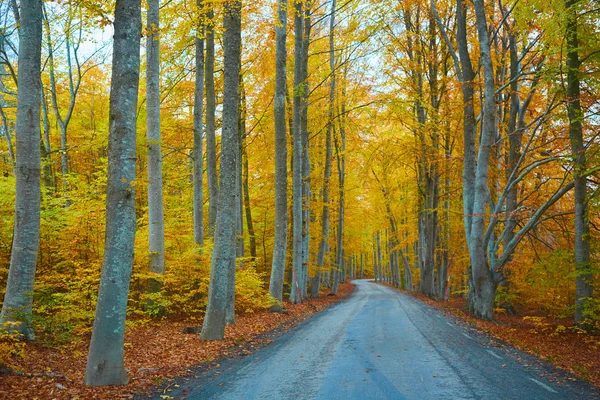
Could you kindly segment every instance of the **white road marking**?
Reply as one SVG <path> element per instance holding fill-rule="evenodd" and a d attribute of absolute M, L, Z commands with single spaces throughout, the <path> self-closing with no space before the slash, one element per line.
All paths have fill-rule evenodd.
<path fill-rule="evenodd" d="M 501 360 L 504 359 L 491 350 L 487 349 L 486 351 L 494 357 Z"/>
<path fill-rule="evenodd" d="M 529 379 L 545 389 L 550 392 L 555 393 L 559 393 L 553 389 L 549 386 L 542 382 L 536 379 L 529 377 Z"/>
<path fill-rule="evenodd" d="M 446 321 L 446 324 L 450 326 L 455 326 L 451 323 Z"/>
<path fill-rule="evenodd" d="M 470 336 L 467 334 L 463 332 L 460 333 L 465 337 L 469 339 L 472 339 L 471 336 Z"/>

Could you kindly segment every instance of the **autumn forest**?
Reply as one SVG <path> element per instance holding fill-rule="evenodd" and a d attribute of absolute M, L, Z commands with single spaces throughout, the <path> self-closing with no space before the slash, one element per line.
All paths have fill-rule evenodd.
<path fill-rule="evenodd" d="M 283 314 L 315 299 L 334 302 L 346 295 L 353 279 L 367 279 L 444 304 L 460 298 L 469 317 L 494 322 L 499 316 L 528 314 L 558 319 L 583 335 L 600 331 L 600 290 L 594 290 L 600 270 L 600 9 L 594 0 L 270 0 L 115 0 L 7 0 L 0 3 L 0 319 L 0 371 L 16 371 L 15 359 L 25 357 L 30 342 L 47 350 L 78 345 L 84 361 L 78 379 L 87 386 L 122 385 L 130 380 L 124 362 L 131 345 L 125 338 L 131 328 L 179 323 L 191 327 L 201 341 L 221 341 L 240 318 Z"/>

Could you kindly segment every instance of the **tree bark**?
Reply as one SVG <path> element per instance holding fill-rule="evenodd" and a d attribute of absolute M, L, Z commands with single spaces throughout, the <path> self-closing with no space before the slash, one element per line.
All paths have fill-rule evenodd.
<path fill-rule="evenodd" d="M 480 56 L 484 79 L 484 99 L 482 112 L 483 116 L 482 120 L 481 135 L 476 172 L 471 233 L 468 239 L 471 265 L 472 283 L 472 290 L 469 296 L 469 309 L 479 318 L 491 320 L 493 316 L 494 303 L 497 285 L 492 273 L 487 256 L 487 247 L 485 242 L 486 224 L 486 211 L 488 199 L 489 166 L 492 147 L 496 131 L 496 110 L 494 74 L 484 4 L 484 0 L 474 0 L 475 11 L 480 48 Z"/>
<path fill-rule="evenodd" d="M 39 245 L 40 227 L 40 104 L 41 78 L 42 0 L 21 0 L 21 23 L 19 31 L 18 86 L 16 132 L 16 194 L 13 242 L 7 284 L 0 319 L 0 328 L 7 322 L 19 322 L 15 329 L 29 339 L 35 339 L 31 324 L 32 308 L 32 298 Z"/>
<path fill-rule="evenodd" d="M 287 0 L 278 0 L 277 16 L 275 25 L 276 35 L 276 81 L 274 107 L 275 141 L 275 203 L 276 207 L 275 238 L 273 252 L 269 290 L 270 295 L 277 300 L 278 304 L 274 306 L 274 310 L 280 310 L 283 297 L 283 288 L 287 249 L 288 231 L 287 148 L 286 115 L 286 70 L 287 50 L 286 46 L 287 38 Z"/>
<path fill-rule="evenodd" d="M 293 250 L 292 273 L 292 289 L 290 295 L 290 300 L 292 304 L 302 303 L 301 285 L 303 266 L 303 252 L 304 248 L 303 243 L 303 155 L 303 138 L 301 126 L 302 110 L 303 99 L 305 87 L 305 83 L 302 78 L 302 65 L 304 24 L 303 1 L 297 1 L 295 4 L 295 52 L 293 106 L 293 182 Z"/>
<path fill-rule="evenodd" d="M 148 0 L 147 27 L 148 34 L 146 45 L 146 116 L 148 159 L 148 214 L 149 236 L 149 271 L 154 273 L 163 274 L 165 269 L 164 216 L 162 163 L 161 146 L 160 119 L 160 61 L 159 57 L 160 49 L 159 37 L 160 33 L 159 16 L 159 0 Z"/>
<path fill-rule="evenodd" d="M 200 246 L 204 245 L 203 188 L 203 110 L 205 63 L 204 60 L 204 29 L 203 0 L 197 0 L 198 16 L 198 22 L 195 43 L 195 65 L 196 69 L 194 97 L 194 152 L 193 160 L 194 164 L 193 177 L 193 187 L 194 185 L 193 200 L 194 236 L 194 242 Z"/>
<path fill-rule="evenodd" d="M 235 281 L 236 257 L 236 237 L 238 216 L 236 204 L 237 199 L 235 195 L 238 184 L 236 168 L 236 161 L 239 148 L 239 129 L 238 118 L 240 94 L 239 81 L 241 61 L 241 1 L 233 1 L 225 3 L 224 18 L 224 82 L 223 115 L 219 198 L 214 240 L 209 290 L 207 307 L 201 335 L 202 340 L 223 340 L 226 321 L 226 313 L 231 297 L 231 291 L 236 288 L 230 283 Z"/>
<path fill-rule="evenodd" d="M 582 125 L 584 116 L 581 106 L 580 97 L 580 70 L 579 47 L 577 28 L 578 24 L 577 17 L 577 0 L 564 0 L 567 12 L 566 36 L 567 52 L 567 107 L 569 123 L 569 133 L 571 144 L 571 149 L 574 165 L 575 236 L 576 286 L 576 294 L 575 323 L 581 323 L 586 319 L 585 306 L 586 301 L 593 296 L 593 276 L 590 269 L 590 257 L 588 201 L 586 169 L 586 147 L 584 142 Z"/>
<path fill-rule="evenodd" d="M 213 3 L 207 2 L 205 34 L 206 50 L 205 77 L 206 101 L 206 142 L 207 174 L 209 201 L 208 224 L 209 236 L 213 237 L 215 228 L 219 186 L 217 171 L 216 152 L 215 119 L 215 113 L 216 105 L 214 79 L 215 57 L 214 18 Z"/>
<path fill-rule="evenodd" d="M 137 0 L 117 0 L 115 8 L 112 76 L 111 85 L 109 125 L 109 147 L 106 228 L 104 258 L 96 311 L 86 370 L 85 384 L 94 386 L 127 384 L 128 379 L 123 360 L 125 323 L 129 286 L 132 268 L 136 225 L 135 200 L 136 144 L 136 117 L 139 82 L 141 26 L 141 2 Z"/>
<path fill-rule="evenodd" d="M 310 172 L 311 166 L 310 162 L 309 149 L 310 148 L 308 126 L 308 97 L 309 93 L 308 78 L 308 65 L 311 23 L 311 15 L 310 2 L 306 1 L 304 8 L 304 28 L 302 42 L 302 79 L 304 83 L 300 122 L 303 139 L 303 168 L 302 172 L 303 178 L 303 253 L 301 293 L 303 301 L 308 298 L 307 288 L 309 275 L 310 253 L 310 236 L 311 210 L 310 205 L 312 195 L 310 185 Z"/>

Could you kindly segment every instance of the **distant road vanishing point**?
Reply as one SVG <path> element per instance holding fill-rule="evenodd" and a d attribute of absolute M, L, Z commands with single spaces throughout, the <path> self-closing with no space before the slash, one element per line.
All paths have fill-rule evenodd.
<path fill-rule="evenodd" d="M 436 399 L 596 399 L 600 397 L 593 385 L 577 379 L 543 361 L 462 325 L 457 325 L 455 320 L 412 297 L 366 280 L 357 280 L 355 292 L 345 300 L 328 309 L 280 338 L 272 345 L 244 359 L 237 360 L 217 373 L 212 373 L 189 381 L 181 393 L 170 393 L 172 397 L 193 400 L 224 399 L 228 400 L 241 399 L 280 400 L 285 399 L 335 399 L 348 400 L 379 399 Z"/>

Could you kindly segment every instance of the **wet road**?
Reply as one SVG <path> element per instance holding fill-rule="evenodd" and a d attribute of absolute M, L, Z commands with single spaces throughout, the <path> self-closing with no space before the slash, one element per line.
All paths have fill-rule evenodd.
<path fill-rule="evenodd" d="M 457 323 L 455 319 L 445 316 L 435 309 L 409 296 L 383 286 L 361 280 L 356 282 L 357 288 L 349 298 L 325 311 L 283 336 L 272 345 L 244 359 L 236 361 L 218 373 L 192 380 L 185 385 L 186 394 L 169 393 L 176 398 L 199 399 L 259 399 L 263 400 L 300 399 L 420 399 L 600 399 L 594 387 L 573 378 L 546 363 Z"/>

